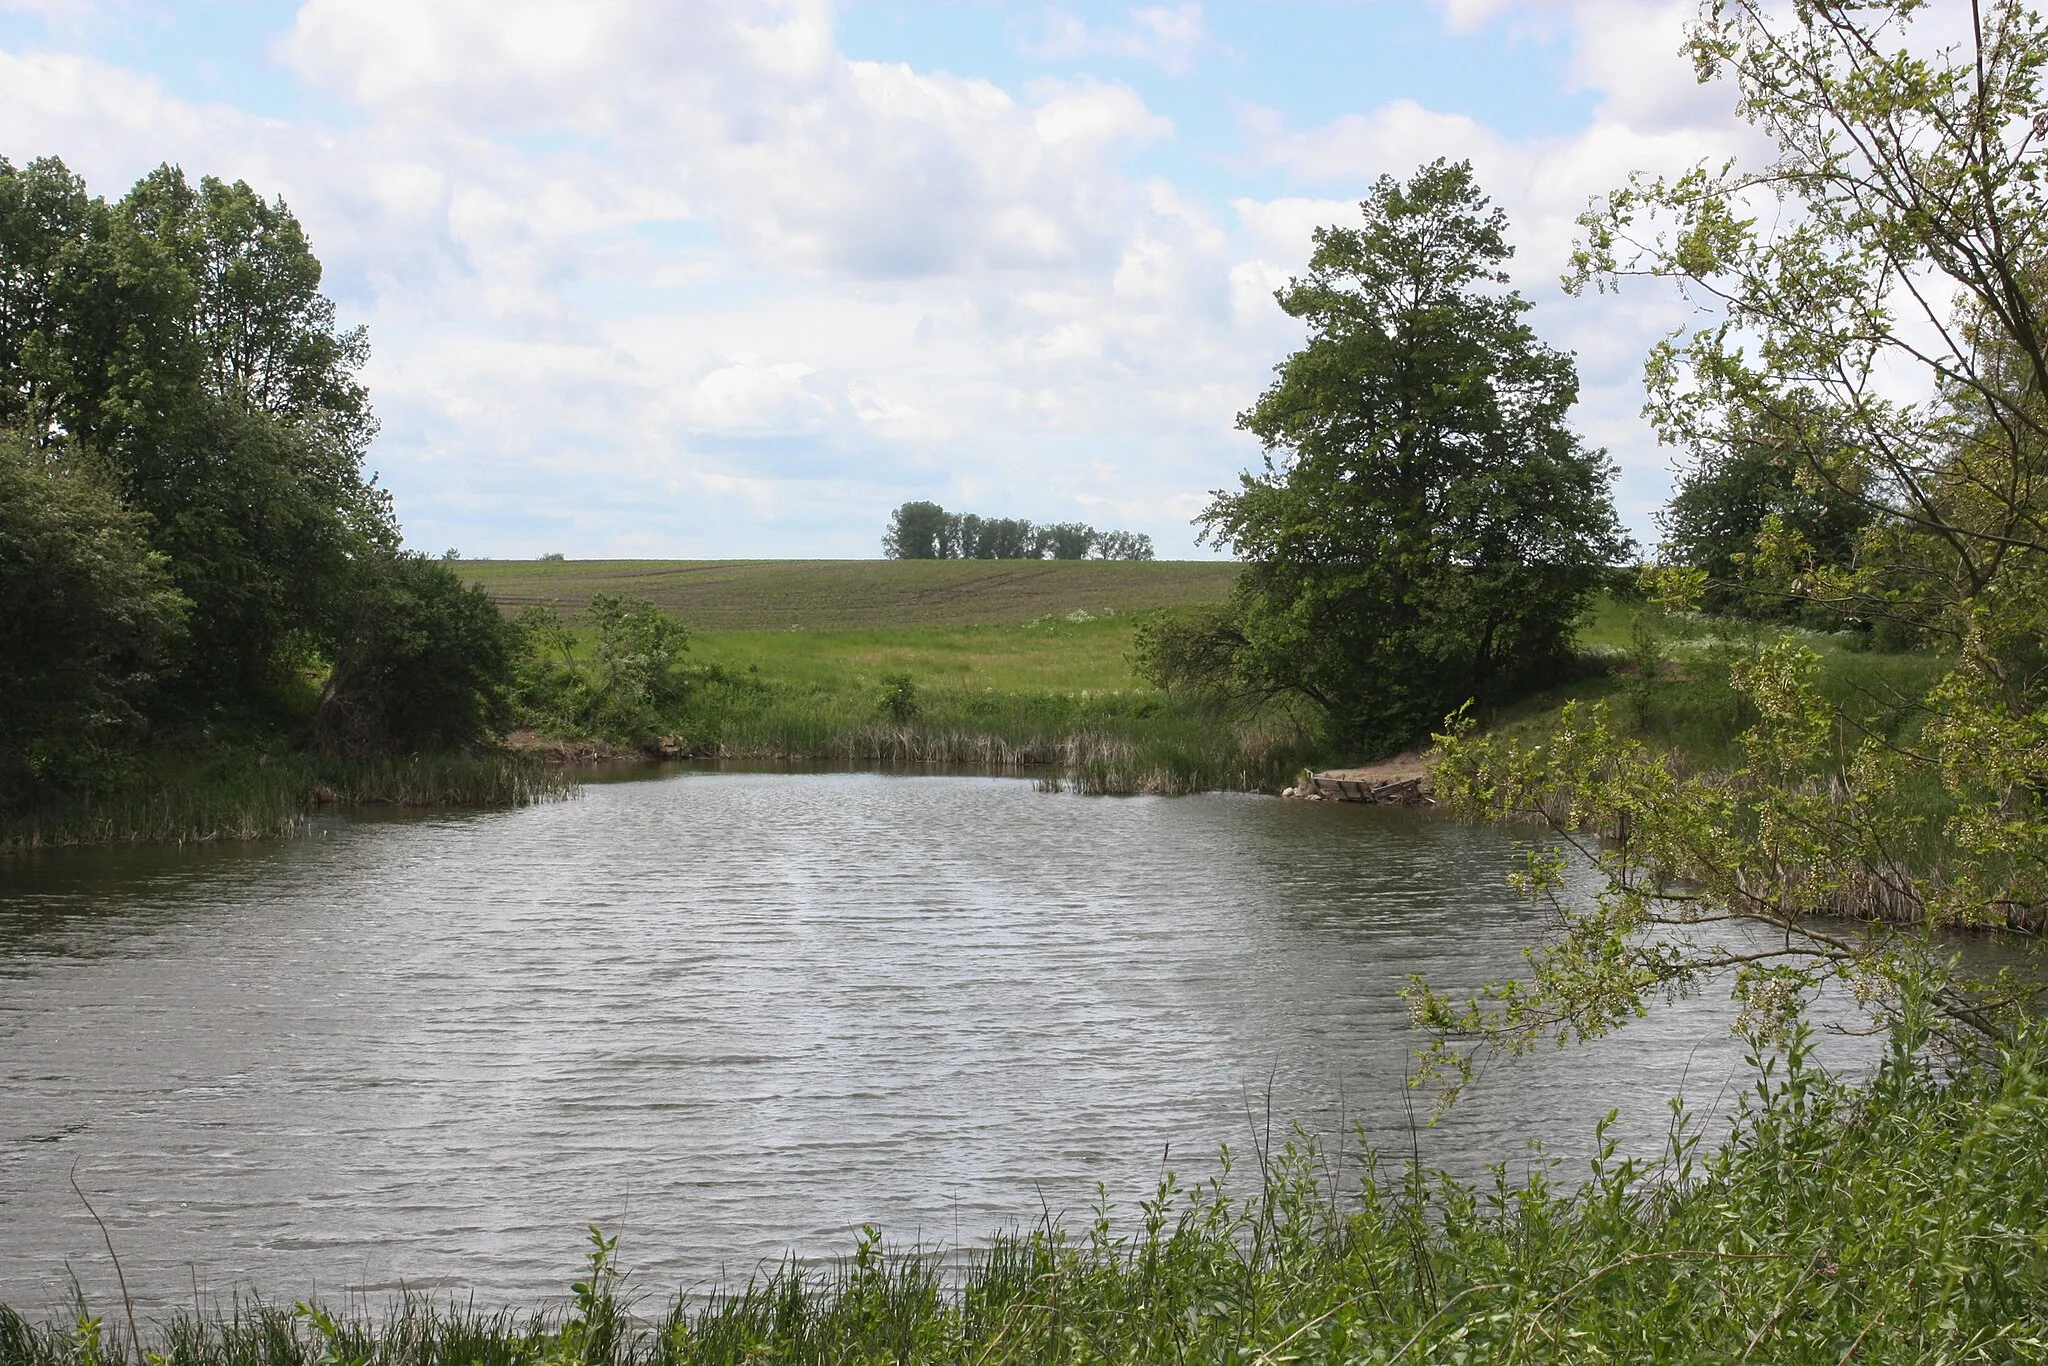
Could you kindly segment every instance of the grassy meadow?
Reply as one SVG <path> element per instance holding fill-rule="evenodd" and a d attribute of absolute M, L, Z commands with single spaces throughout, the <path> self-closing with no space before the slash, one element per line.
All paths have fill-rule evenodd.
<path fill-rule="evenodd" d="M 1073 614 L 1014 624 L 791 631 L 707 631 L 693 637 L 691 657 L 703 673 L 679 736 L 691 751 L 731 757 L 950 764 L 1037 770 L 1047 779 L 1098 793 L 1175 793 L 1211 788 L 1272 788 L 1313 757 L 1306 727 L 1280 709 L 1258 716 L 1227 715 L 1197 699 L 1170 697 L 1136 677 L 1129 662 L 1136 614 L 1089 616 L 1077 609 Z"/>
<path fill-rule="evenodd" d="M 1237 568 L 1229 563 L 1058 561 L 877 561 L 718 562 L 463 562 L 461 568 L 512 613 L 534 603 L 553 603 L 573 625 L 597 593 L 644 597 L 676 615 L 691 630 L 689 661 L 695 676 L 687 702 L 666 721 L 663 749 L 724 758 L 961 765 L 1034 771 L 1046 780 L 1097 793 L 1175 793 L 1211 788 L 1274 788 L 1312 757 L 1305 727 L 1283 709 L 1252 717 L 1226 715 L 1196 699 L 1169 697 L 1134 675 L 1130 658 L 1135 624 L 1148 612 L 1222 601 Z"/>
<path fill-rule="evenodd" d="M 908 675 L 922 688 L 1024 692 L 1123 693 L 1148 687 L 1133 674 L 1129 659 L 1135 614 L 1119 614 L 1076 620 L 1056 616 L 1019 624 L 817 629 L 796 631 L 708 630 L 692 632 L 691 655 L 699 663 L 777 678 L 805 688 L 860 691 L 871 689 L 884 676 Z"/>
<path fill-rule="evenodd" d="M 1146 613 L 1220 602 L 1236 566 L 1215 562 L 901 561 L 608 562 L 462 562 L 461 569 L 510 611 L 552 601 L 574 622 L 596 592 L 645 596 L 678 616 L 691 631 L 690 661 L 704 677 L 673 739 L 693 752 L 739 758 L 958 763 L 1051 769 L 1091 792 L 1176 792 L 1208 787 L 1277 788 L 1304 765 L 1350 763 L 1366 756 L 1328 752 L 1313 743 L 1313 720 L 1277 706 L 1255 717 L 1225 715 L 1195 699 L 1165 695 L 1132 672 L 1133 631 Z M 1571 699 L 1603 702 L 1615 725 L 1700 766 L 1728 762 L 1752 717 L 1728 683 L 1731 664 L 1788 628 L 1664 616 L 1611 596 L 1600 597 L 1580 625 L 1578 644 L 1587 667 L 1580 676 L 1486 718 L 1488 726 L 1535 734 Z M 1859 724 L 1900 737 L 1918 717 L 1913 705 L 1943 666 L 1935 654 L 1874 652 L 1852 637 L 1795 632 L 1821 656 L 1829 692 Z"/>
<path fill-rule="evenodd" d="M 1790 637 L 1819 656 L 1821 689 L 1853 728 L 1900 741 L 1910 738 L 1925 715 L 1918 702 L 1949 665 L 1946 657 L 1930 650 L 1890 651 L 1871 648 L 1867 638 L 1727 619 L 1669 615 L 1605 595 L 1595 601 L 1579 628 L 1578 647 L 1589 664 L 1586 676 L 1517 703 L 1489 721 L 1491 728 L 1533 739 L 1549 731 L 1561 705 L 1574 699 L 1604 704 L 1614 727 L 1674 756 L 1686 767 L 1722 767 L 1739 759 L 1739 738 L 1755 715 L 1730 684 L 1733 665 L 1769 644 Z"/>

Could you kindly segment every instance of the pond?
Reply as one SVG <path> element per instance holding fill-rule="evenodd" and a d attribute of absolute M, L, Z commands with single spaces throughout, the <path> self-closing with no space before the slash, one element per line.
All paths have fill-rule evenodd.
<path fill-rule="evenodd" d="M 1471 1174 L 1498 1160 L 1522 1169 L 1537 1138 L 1578 1168 L 1610 1106 L 1632 1150 L 1657 1151 L 1676 1090 L 1708 1108 L 1747 1084 L 1725 999 L 1687 1000 L 1597 1045 L 1499 1063 L 1440 1126 L 1404 1084 L 1418 1041 L 1397 992 L 1410 973 L 1464 987 L 1515 970 L 1540 918 L 1504 888 L 1517 837 L 1417 812 L 1227 796 L 1085 799 L 997 777 L 689 771 L 588 786 L 580 799 L 515 811 L 326 822 L 302 840 L 253 846 L 70 852 L 0 865 L 0 1300 L 36 1312 L 60 1302 L 74 1274 L 102 1309 L 116 1302 L 102 1236 L 71 1187 L 72 1174 L 105 1219 L 139 1305 L 157 1307 L 254 1288 L 273 1298 L 448 1286 L 487 1304 L 562 1294 L 590 1222 L 616 1233 L 638 1284 L 661 1296 L 785 1254 L 840 1255 L 870 1221 L 893 1243 L 958 1246 L 1050 1214 L 1085 1223 L 1101 1189 L 1127 1213 L 1169 1165 L 1188 1179 L 1213 1173 L 1217 1151 L 1299 1124 L 1326 1135 L 1361 1123 L 1378 1144 Z"/>

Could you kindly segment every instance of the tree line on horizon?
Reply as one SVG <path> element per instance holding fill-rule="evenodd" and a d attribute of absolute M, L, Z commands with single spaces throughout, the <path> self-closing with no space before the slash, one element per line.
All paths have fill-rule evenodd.
<path fill-rule="evenodd" d="M 1116 530 L 1102 531 L 1078 522 L 1039 525 L 1018 518 L 985 518 L 975 514 L 951 513 L 934 501 L 910 501 L 893 510 L 883 541 L 884 554 L 893 559 L 1024 559 L 1149 561 L 1155 556 L 1149 535 Z"/>

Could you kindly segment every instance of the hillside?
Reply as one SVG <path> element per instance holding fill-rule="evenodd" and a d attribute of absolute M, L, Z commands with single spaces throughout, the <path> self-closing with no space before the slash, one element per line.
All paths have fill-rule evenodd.
<path fill-rule="evenodd" d="M 856 628 L 1014 624 L 1081 610 L 1097 615 L 1222 601 L 1239 566 L 1230 562 L 1160 562 L 991 560 L 792 560 L 648 561 L 464 561 L 457 567 L 509 610 L 554 599 L 571 615 L 579 614 L 594 593 L 650 598 L 696 630 L 724 630 Z"/>

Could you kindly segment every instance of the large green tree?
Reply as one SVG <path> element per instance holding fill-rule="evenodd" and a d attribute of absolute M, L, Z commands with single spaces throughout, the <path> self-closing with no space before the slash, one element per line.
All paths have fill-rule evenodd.
<path fill-rule="evenodd" d="M 1670 503 L 1659 518 L 1664 537 L 1658 553 L 1669 562 L 1698 570 L 1704 576 L 1700 604 L 1711 613 L 1762 618 L 1813 617 L 1817 624 L 1829 624 L 1825 613 L 1813 613 L 1791 576 L 1817 566 L 1842 567 L 1855 563 L 1860 535 L 1875 514 L 1862 497 L 1841 492 L 1820 481 L 1768 430 L 1743 432 L 1701 449 L 1682 471 Z M 1798 555 L 1788 563 L 1784 552 L 1797 541 Z M 1774 538 L 1778 554 L 1765 553 Z"/>
<path fill-rule="evenodd" d="M 59 161 L 44 158 L 17 170 L 0 161 L 0 401 L 41 446 L 87 452 L 108 471 L 191 607 L 183 647 L 167 669 L 169 691 L 194 713 L 247 708 L 289 681 L 308 655 L 346 629 L 356 567 L 392 554 L 398 538 L 387 498 L 362 471 L 362 454 L 375 429 L 357 373 L 366 353 L 361 330 L 338 328 L 333 304 L 318 291 L 322 271 L 297 221 L 281 201 L 263 201 L 248 185 L 205 178 L 195 188 L 177 168 L 159 167 L 114 205 L 91 197 Z"/>
<path fill-rule="evenodd" d="M 314 729 L 334 748 L 449 745 L 478 739 L 503 718 L 509 641 L 495 612 L 444 568 L 403 556 L 389 500 L 362 468 L 375 427 L 359 372 L 368 352 L 361 328 L 341 328 L 304 230 L 282 200 L 265 200 L 247 185 L 159 167 L 113 204 L 95 197 L 57 160 L 41 158 L 18 169 L 0 159 L 0 417 L 50 477 L 30 483 L 53 525 L 101 526 L 102 555 L 70 557 L 99 582 L 75 584 L 70 601 L 130 602 L 157 573 L 181 605 L 181 632 L 146 632 L 158 720 Z M 12 651 L 41 688 L 62 688 L 68 650 Z M 108 656 L 107 670 L 135 675 L 139 646 Z M 330 670 L 319 715 L 305 715 L 322 667 Z M 60 545 L 40 531 L 22 544 Z M 20 562 L 57 563 L 40 550 Z M 121 548 L 140 538 L 142 560 Z"/>
<path fill-rule="evenodd" d="M 1235 677 L 1251 691 L 1304 694 L 1327 711 L 1334 740 L 1373 752 L 1405 745 L 1468 699 L 1494 700 L 1554 676 L 1568 658 L 1575 620 L 1624 544 L 1612 509 L 1605 453 L 1586 449 L 1566 423 L 1578 389 L 1572 357 L 1544 345 L 1524 321 L 1529 303 L 1505 287 L 1506 219 L 1479 191 L 1468 164 L 1436 161 L 1404 183 L 1384 177 L 1362 205 L 1362 225 L 1319 228 L 1308 272 L 1277 294 L 1283 310 L 1308 324 L 1309 341 L 1278 368 L 1278 379 L 1238 421 L 1266 444 L 1265 466 L 1216 498 L 1202 518 L 1207 533 L 1248 562 L 1237 591 Z"/>
<path fill-rule="evenodd" d="M 55 159 L 39 159 L 18 170 L 0 157 L 0 419 L 24 429 L 38 446 L 47 444 L 65 415 L 67 362 L 80 322 L 73 303 L 79 254 L 101 224 L 106 207 L 88 196 L 83 183 Z"/>
<path fill-rule="evenodd" d="M 926 500 L 905 502 L 892 511 L 889 526 L 882 538 L 886 557 L 897 559 L 936 559 L 957 557 L 955 518 L 939 504 Z"/>

